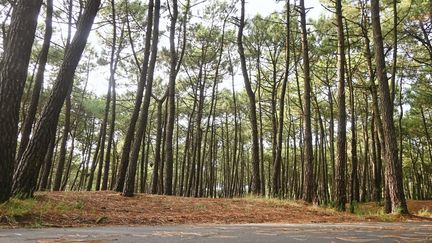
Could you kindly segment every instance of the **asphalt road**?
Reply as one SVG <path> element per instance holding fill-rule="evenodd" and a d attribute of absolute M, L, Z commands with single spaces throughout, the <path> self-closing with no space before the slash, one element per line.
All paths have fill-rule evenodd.
<path fill-rule="evenodd" d="M 189 225 L 167 226 L 128 226 L 77 228 L 56 228 L 34 229 L 0 229 L 0 243 L 29 242 L 46 243 L 61 242 L 90 242 L 94 243 L 117 242 L 154 242 L 158 243 L 181 242 L 210 242 L 214 243 L 239 242 L 257 243 L 262 242 L 307 242 L 432 242 L 432 223 L 364 223 L 360 224 L 260 224 L 238 225 Z"/>

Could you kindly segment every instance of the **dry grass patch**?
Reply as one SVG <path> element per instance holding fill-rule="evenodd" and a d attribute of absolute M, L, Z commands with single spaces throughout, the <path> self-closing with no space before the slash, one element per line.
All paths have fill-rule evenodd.
<path fill-rule="evenodd" d="M 359 215 L 337 212 L 332 209 L 307 204 L 301 201 L 293 201 L 247 197 L 247 198 L 222 199 L 194 198 L 141 194 L 132 197 L 123 197 L 118 193 L 110 191 L 103 192 L 49 192 L 37 193 L 34 199 L 24 200 L 12 199 L 7 203 L 0 205 L 0 226 L 32 226 L 36 227 L 47 226 L 56 226 L 60 227 L 77 226 L 108 225 L 149 225 L 172 224 L 221 224 L 244 223 L 333 223 L 371 221 L 384 221 L 378 213 L 372 213 Z M 377 207 L 372 204 L 364 204 L 365 211 L 374 212 Z"/>

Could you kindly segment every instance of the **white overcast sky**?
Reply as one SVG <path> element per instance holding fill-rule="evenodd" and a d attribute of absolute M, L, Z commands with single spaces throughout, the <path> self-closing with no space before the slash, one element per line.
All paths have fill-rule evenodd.
<path fill-rule="evenodd" d="M 266 0 L 247 0 L 245 8 L 247 17 L 251 18 L 257 14 L 264 16 L 266 16 L 276 11 L 281 11 L 284 7 L 286 1 Z M 91 91 L 95 92 L 98 95 L 105 95 L 107 91 L 108 83 L 108 79 L 109 75 L 105 68 L 99 67 L 90 72 L 88 87 Z M 319 0 L 305 0 L 305 7 L 309 9 L 307 16 L 308 19 L 315 19 L 325 12 L 324 8 L 320 4 Z M 235 89 L 241 89 L 243 86 L 243 82 L 239 79 L 240 81 L 235 81 Z M 90 37 L 90 41 L 95 38 L 95 33 L 91 33 Z M 118 91 L 122 92 L 122 87 L 120 86 Z M 227 85 L 226 88 L 230 88 L 231 85 Z M 291 0 L 292 4 L 293 0 Z"/>
<path fill-rule="evenodd" d="M 286 1 L 266 0 L 248 0 L 245 7 L 248 14 L 249 15 L 254 15 L 258 13 L 265 16 L 275 11 L 279 11 L 284 8 L 285 2 Z M 324 12 L 324 10 L 319 1 L 320 0 L 305 0 L 305 6 L 306 8 L 310 8 L 310 10 L 307 15 L 308 18 L 318 18 L 320 14 Z M 292 0 L 290 1 L 293 2 Z"/>

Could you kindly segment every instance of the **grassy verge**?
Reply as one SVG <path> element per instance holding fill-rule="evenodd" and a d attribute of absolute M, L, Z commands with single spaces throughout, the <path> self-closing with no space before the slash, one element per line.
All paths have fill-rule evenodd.
<path fill-rule="evenodd" d="M 430 208 L 432 203 L 429 201 L 412 201 L 411 199 L 408 203 L 409 210 L 411 215 L 405 216 L 398 214 L 399 213 L 388 214 L 384 212 L 384 205 L 381 203 L 372 202 L 366 203 L 354 203 L 350 205 L 350 211 L 357 216 L 362 217 L 366 219 L 371 217 L 379 219 L 380 221 L 387 222 L 403 221 L 409 218 L 422 218 L 425 220 L 432 220 L 432 212 Z M 422 207 L 422 203 L 424 204 Z"/>
<path fill-rule="evenodd" d="M 15 225 L 24 225 L 32 227 L 36 227 L 53 226 L 45 220 L 51 215 L 66 215 L 71 213 L 84 212 L 84 202 L 79 200 L 69 201 L 52 201 L 43 197 L 35 197 L 37 198 L 25 199 L 12 198 L 6 202 L 0 205 L 0 223 L 4 224 Z"/>

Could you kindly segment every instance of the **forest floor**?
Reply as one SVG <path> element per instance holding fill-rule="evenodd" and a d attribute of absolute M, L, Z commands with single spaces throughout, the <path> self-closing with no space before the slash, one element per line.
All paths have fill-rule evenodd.
<path fill-rule="evenodd" d="M 248 197 L 244 198 L 224 199 L 192 198 L 142 194 L 138 194 L 133 197 L 124 197 L 115 192 L 106 191 L 104 192 L 52 192 L 36 193 L 35 198 L 26 200 L 12 199 L 0 206 L 0 227 L 65 227 L 107 225 L 161 225 L 184 224 L 231 224 L 254 223 L 326 223 L 381 222 L 432 221 L 432 201 L 408 201 L 408 206 L 412 215 L 408 216 L 382 214 L 382 207 L 374 203 L 357 204 L 354 209 L 355 213 L 347 213 L 337 212 L 330 208 L 307 204 L 301 201 L 291 201 L 275 199 L 268 199 Z"/>

